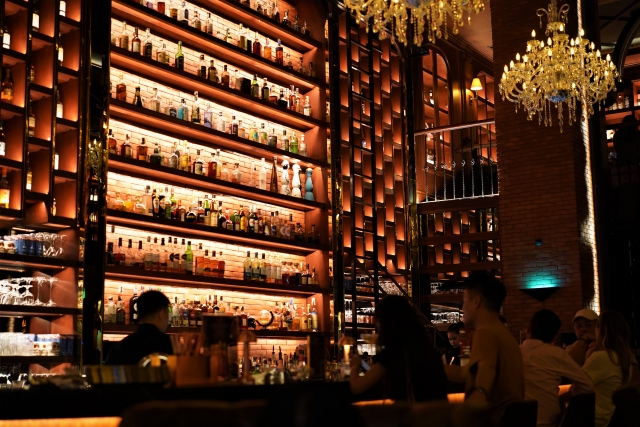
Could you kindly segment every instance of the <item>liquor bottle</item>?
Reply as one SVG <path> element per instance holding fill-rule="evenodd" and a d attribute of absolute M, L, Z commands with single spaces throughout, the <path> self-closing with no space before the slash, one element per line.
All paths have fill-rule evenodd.
<path fill-rule="evenodd" d="M 312 109 L 309 100 L 309 96 L 305 96 L 305 101 L 303 110 L 303 114 L 306 116 L 311 116 L 312 114 Z"/>
<path fill-rule="evenodd" d="M 118 243 L 117 247 L 115 251 L 115 255 L 114 257 L 116 266 L 125 266 L 126 260 L 126 255 L 123 250 L 122 245 L 122 237 L 118 238 Z"/>
<path fill-rule="evenodd" d="M 273 165 L 271 173 L 270 184 L 270 188 L 268 189 L 272 192 L 278 192 L 278 181 L 277 174 L 278 176 L 277 163 L 277 158 L 278 157 L 274 156 L 273 161 Z"/>
<path fill-rule="evenodd" d="M 169 117 L 177 118 L 178 116 L 178 110 L 173 104 L 173 100 L 170 99 L 165 111 L 165 114 L 171 116 Z"/>
<path fill-rule="evenodd" d="M 306 286 L 309 284 L 309 280 L 308 265 L 307 263 L 307 268 L 302 270 L 300 286 Z"/>
<path fill-rule="evenodd" d="M 276 56 L 276 63 L 282 66 L 284 65 L 283 47 L 282 47 L 280 38 L 277 42 L 278 43 L 276 49 L 275 48 Z"/>
<path fill-rule="evenodd" d="M 302 306 L 300 309 L 299 318 L 300 316 L 300 330 L 303 331 L 307 331 L 310 329 L 309 326 L 309 317 L 307 311 L 306 309 L 305 311 L 305 304 L 302 304 Z"/>
<path fill-rule="evenodd" d="M 227 67 L 226 63 L 223 67 L 223 71 L 221 77 L 222 85 L 228 87 L 229 87 L 230 80 L 230 76 L 228 70 L 227 71 Z"/>
<path fill-rule="evenodd" d="M 214 59 L 210 60 L 210 64 L 207 71 L 208 73 L 208 77 L 207 75 L 208 80 L 213 82 L 215 83 L 219 83 L 218 72 L 217 74 L 217 69 L 214 64 Z"/>
<path fill-rule="evenodd" d="M 301 29 L 301 33 L 308 36 L 310 35 L 310 32 L 307 25 L 307 21 L 305 20 Z"/>
<path fill-rule="evenodd" d="M 224 215 L 222 208 L 222 203 L 220 200 L 218 207 L 218 216 L 217 227 L 222 228 L 226 228 L 226 218 Z"/>
<path fill-rule="evenodd" d="M 228 27 L 226 30 L 225 36 L 224 34 L 223 40 L 228 43 L 232 43 L 232 39 L 231 37 L 230 30 Z"/>
<path fill-rule="evenodd" d="M 230 182 L 231 181 L 231 177 L 230 173 L 227 168 L 227 163 L 225 162 L 222 163 L 221 179 L 224 181 Z"/>
<path fill-rule="evenodd" d="M 116 99 L 123 102 L 126 102 L 126 85 L 124 79 L 124 75 L 120 73 L 120 79 L 117 85 L 116 86 Z"/>
<path fill-rule="evenodd" d="M 288 107 L 288 103 L 284 95 L 284 91 L 285 90 L 281 89 L 279 98 L 277 102 L 277 105 L 282 108 L 286 108 Z"/>
<path fill-rule="evenodd" d="M 184 268 L 186 274 L 189 275 L 193 275 L 193 253 L 191 247 L 191 241 L 187 241 L 187 248 L 183 256 L 183 260 L 187 262 L 184 263 L 186 264 Z"/>
<path fill-rule="evenodd" d="M 160 112 L 161 110 L 161 100 L 158 95 L 158 90 L 157 88 L 153 88 L 153 96 L 149 102 L 149 109 L 156 112 Z"/>
<path fill-rule="evenodd" d="M 140 90 L 140 86 L 136 86 L 135 91 L 134 98 L 132 103 L 133 105 L 138 107 L 143 108 L 142 98 L 141 95 Z"/>
<path fill-rule="evenodd" d="M 32 191 L 32 171 L 30 167 L 29 158 L 27 154 L 26 161 L 27 174 L 26 179 L 26 190 L 28 191 Z"/>
<path fill-rule="evenodd" d="M 304 140 L 305 136 L 303 133 L 301 133 L 299 145 L 298 152 L 301 156 L 307 156 L 307 149 L 306 144 Z"/>
<path fill-rule="evenodd" d="M 178 19 L 178 4 L 176 0 L 170 0 L 170 7 L 169 12 L 170 10 L 169 16 L 173 19 Z"/>
<path fill-rule="evenodd" d="M 253 260 L 250 259 L 250 252 L 248 251 L 247 253 L 248 259 L 250 263 L 250 270 L 251 268 L 250 278 L 244 280 L 258 281 L 260 276 L 260 264 L 258 258 L 258 253 L 256 252 Z M 246 259 L 245 262 L 246 264 Z"/>
<path fill-rule="evenodd" d="M 232 115 L 232 120 L 230 124 L 229 125 L 228 133 L 234 135 L 238 136 L 238 122 L 235 115 Z"/>
<path fill-rule="evenodd" d="M 194 274 L 197 275 L 203 275 L 204 271 L 204 252 L 202 248 L 202 243 L 199 243 L 198 247 L 194 253 L 195 263 L 195 270 Z M 206 307 L 206 305 L 203 306 Z"/>
<path fill-rule="evenodd" d="M 220 250 L 218 253 L 217 259 L 218 263 L 218 277 L 220 278 L 224 278 L 225 274 L 225 270 L 226 262 L 223 258 L 223 254 Z"/>
<path fill-rule="evenodd" d="M 272 16 L 271 14 L 272 19 L 279 23 L 280 21 L 280 15 L 277 4 L 277 0 L 275 0 L 275 3 L 272 12 Z"/>
<path fill-rule="evenodd" d="M 211 129 L 213 126 L 213 111 L 209 102 L 206 102 L 205 107 L 206 105 L 206 108 L 203 114 L 204 122 L 204 127 Z"/>
<path fill-rule="evenodd" d="M 189 306 L 187 303 L 186 299 L 182 299 L 181 302 L 180 310 L 181 326 L 184 327 L 189 327 Z"/>
<path fill-rule="evenodd" d="M 314 332 L 318 332 L 319 330 L 319 326 L 317 309 L 316 304 L 315 297 L 312 297 L 311 307 L 310 312 L 310 329 Z"/>
<path fill-rule="evenodd" d="M 131 52 L 136 53 L 140 54 L 141 52 L 141 41 L 138 34 L 138 27 L 135 27 L 134 31 L 134 35 L 132 41 L 132 45 Z"/>
<path fill-rule="evenodd" d="M 223 296 L 220 296 L 220 299 L 217 305 L 218 307 L 218 311 L 221 315 L 222 314 L 226 313 L 227 309 L 226 310 L 225 304 L 223 300 Z M 227 305 L 229 304 L 228 302 Z"/>
<path fill-rule="evenodd" d="M 142 215 L 146 215 L 146 208 L 142 201 L 142 199 L 140 196 L 136 196 L 135 201 L 136 202 L 134 206 L 134 213 Z"/>
<path fill-rule="evenodd" d="M 210 35 L 213 35 L 213 22 L 211 17 L 211 13 L 208 13 L 208 16 L 206 20 L 206 27 L 205 32 Z"/>
<path fill-rule="evenodd" d="M 219 263 L 216 256 L 216 251 L 211 250 L 211 256 L 209 259 L 210 273 L 208 274 L 212 277 L 218 277 L 218 269 Z"/>
<path fill-rule="evenodd" d="M 60 89 L 56 88 L 56 118 L 63 118 L 63 105 L 61 101 L 59 90 Z"/>
<path fill-rule="evenodd" d="M 151 249 L 152 259 L 151 271 L 160 271 L 160 251 L 158 246 L 157 237 L 154 237 L 154 242 Z"/>
<path fill-rule="evenodd" d="M 163 0 L 158 0 L 157 3 L 157 11 L 163 15 L 167 14 L 166 13 L 166 2 Z"/>
<path fill-rule="evenodd" d="M 113 296 L 109 296 L 108 298 L 108 302 L 105 306 L 104 311 L 104 323 L 107 324 L 115 324 L 116 322 L 116 307 L 113 300 Z"/>
<path fill-rule="evenodd" d="M 137 286 L 134 286 L 134 290 L 133 295 L 130 300 L 129 303 L 129 323 L 132 324 L 138 324 L 139 319 L 138 318 L 138 312 L 137 305 L 138 297 Z"/>
<path fill-rule="evenodd" d="M 6 138 L 4 132 L 3 126 L 3 122 L 4 121 L 0 120 L 0 157 L 5 157 L 6 155 Z"/>
<path fill-rule="evenodd" d="M 247 257 L 244 261 L 243 265 L 244 269 L 244 274 L 243 279 L 246 281 L 251 281 L 252 279 L 252 261 L 250 257 L 250 251 L 247 251 Z"/>
<path fill-rule="evenodd" d="M 159 145 L 157 141 L 156 143 L 153 152 L 149 157 L 149 162 L 152 164 L 161 166 L 163 163 L 163 157 L 160 151 Z M 142 138 L 141 146 L 138 147 L 138 159 L 141 160 L 145 159 L 146 161 L 146 156 L 148 152 L 148 148 L 145 145 L 145 138 Z"/>
<path fill-rule="evenodd" d="M 259 281 L 264 282 L 268 281 L 267 280 L 267 263 L 265 257 L 265 253 L 262 253 L 262 258 L 259 265 L 260 273 Z"/>
<path fill-rule="evenodd" d="M 260 87 L 258 83 L 257 76 L 257 74 L 254 74 L 254 76 L 252 80 L 251 89 L 251 96 L 259 98 L 261 92 Z"/>
<path fill-rule="evenodd" d="M 32 21 L 32 31 L 37 32 L 39 32 L 40 25 L 40 18 L 39 13 L 38 2 L 39 1 L 35 0 L 31 3 L 33 4 Z"/>
<path fill-rule="evenodd" d="M 314 68 L 313 67 L 313 62 L 309 62 L 306 74 L 310 77 L 316 77 L 316 73 Z"/>
<path fill-rule="evenodd" d="M 198 92 L 196 91 L 195 90 L 194 95 L 193 102 L 191 112 L 191 122 L 193 123 L 200 124 L 200 109 L 198 99 Z"/>
<path fill-rule="evenodd" d="M 197 150 L 197 155 L 196 159 L 194 163 L 194 168 L 193 172 L 197 175 L 205 175 L 204 170 L 205 172 L 205 168 L 204 161 L 201 156 L 201 150 Z"/>
<path fill-rule="evenodd" d="M 261 160 L 261 168 L 259 174 L 259 188 L 263 190 L 267 190 L 266 177 L 267 174 L 265 160 L 263 157 Z"/>
<path fill-rule="evenodd" d="M 161 39 L 159 45 L 160 43 L 161 48 L 157 51 L 156 56 L 156 60 L 161 63 L 167 63 L 169 58 L 167 52 L 166 47 L 166 43 Z"/>
<path fill-rule="evenodd" d="M 271 132 L 268 136 L 267 143 L 270 147 L 277 147 L 277 139 L 278 139 L 274 129 L 272 129 L 272 134 Z"/>
<path fill-rule="evenodd" d="M 204 54 L 201 54 L 200 56 L 198 69 L 198 73 L 197 73 L 200 78 L 206 79 L 207 77 L 207 68 L 204 56 Z"/>
<path fill-rule="evenodd" d="M 182 42 L 178 40 L 178 47 L 177 51 L 175 55 L 175 68 L 179 69 L 180 70 L 184 70 L 184 56 L 182 50 Z"/>
<path fill-rule="evenodd" d="M 7 70 L 4 76 L 4 80 L 2 82 L 2 91 L 1 98 L 2 102 L 5 102 L 9 104 L 13 103 L 13 79 L 11 76 L 11 69 L 7 67 Z"/>
<path fill-rule="evenodd" d="M 242 330 L 247 330 L 248 328 L 248 317 L 244 310 L 244 306 L 242 306 L 241 309 L 240 318 L 240 322 L 239 329 Z"/>
<path fill-rule="evenodd" d="M 252 53 L 256 56 L 262 56 L 262 48 L 261 44 L 258 39 L 258 34 L 259 33 L 255 32 L 254 40 L 252 48 Z"/>
<path fill-rule="evenodd" d="M 199 14 L 197 10 L 194 10 L 194 13 L 193 26 L 196 30 L 201 31 L 202 31 L 202 22 L 199 16 Z"/>
<path fill-rule="evenodd" d="M 171 154 L 168 160 L 168 167 L 170 168 L 177 169 L 179 168 L 180 156 L 181 154 L 178 148 L 177 141 L 176 141 L 171 151 Z"/>
<path fill-rule="evenodd" d="M 119 39 L 119 47 L 123 48 L 124 49 L 129 50 L 129 37 L 127 33 L 127 26 L 126 21 L 123 21 L 123 25 L 122 32 Z"/>
<path fill-rule="evenodd" d="M 177 111 L 177 118 L 180 120 L 188 120 L 189 118 L 188 113 L 188 109 L 186 105 L 186 102 L 184 98 L 181 99 L 181 104 Z"/>
<path fill-rule="evenodd" d="M 290 20 L 289 19 L 289 11 L 288 9 L 284 11 L 284 15 L 282 20 L 282 24 L 288 27 L 291 27 L 292 24 Z"/>
<path fill-rule="evenodd" d="M 36 121 L 36 117 L 33 111 L 32 104 L 31 100 L 29 98 L 28 107 L 28 136 L 30 137 L 34 137 L 35 135 Z"/>
<path fill-rule="evenodd" d="M 301 27 L 299 23 L 299 16 L 296 14 L 294 18 L 293 24 L 292 27 L 294 31 L 299 32 L 301 31 Z"/>
<path fill-rule="evenodd" d="M 194 300 L 190 300 L 189 302 L 188 315 L 188 326 L 191 327 L 195 328 L 197 325 L 197 320 L 196 305 Z"/>
<path fill-rule="evenodd" d="M 265 127 L 265 123 L 261 123 L 261 128 L 259 133 L 258 134 L 258 142 L 262 144 L 267 144 L 268 142 L 268 135 Z"/>
<path fill-rule="evenodd" d="M 187 7 L 186 2 L 183 1 L 179 13 L 179 20 L 183 23 L 188 25 L 189 23 L 189 11 Z"/>
<path fill-rule="evenodd" d="M 294 130 L 293 132 L 290 140 L 289 151 L 294 154 L 299 154 L 299 148 L 298 139 Z"/>
<path fill-rule="evenodd" d="M 293 71 L 293 64 L 291 59 L 290 54 L 287 54 L 286 56 L 286 60 L 285 64 L 286 68 L 292 71 Z"/>
<path fill-rule="evenodd" d="M 130 143 L 129 135 L 127 134 L 126 133 L 125 142 L 121 145 L 120 150 L 120 155 L 124 157 L 131 158 L 132 156 L 132 147 Z"/>
<path fill-rule="evenodd" d="M 6 24 L 6 18 L 3 17 L 2 28 L 2 47 L 5 49 L 10 49 L 11 41 L 11 37 L 10 32 Z"/>
<path fill-rule="evenodd" d="M 246 43 L 247 39 L 245 30 L 241 22 L 239 25 L 238 31 L 239 37 L 237 46 L 245 51 L 246 47 Z"/>
<path fill-rule="evenodd" d="M 242 183 L 242 173 L 239 167 L 239 163 L 237 161 L 235 164 L 234 162 L 234 167 L 233 171 L 231 175 L 231 182 L 237 183 L 240 184 Z"/>
<path fill-rule="evenodd" d="M 120 292 L 118 296 L 118 298 L 116 310 L 116 324 L 125 324 L 126 314 L 126 312 L 124 308 L 124 302 L 122 299 L 122 286 Z"/>
<path fill-rule="evenodd" d="M 265 38 L 265 45 L 263 51 L 263 57 L 268 60 L 273 61 L 272 56 L 272 49 L 270 45 L 269 44 L 269 39 L 267 38 Z"/>

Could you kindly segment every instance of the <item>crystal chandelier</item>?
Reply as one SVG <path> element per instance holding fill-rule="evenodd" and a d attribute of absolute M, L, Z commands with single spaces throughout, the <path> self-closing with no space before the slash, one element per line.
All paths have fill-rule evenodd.
<path fill-rule="evenodd" d="M 527 42 L 526 53 L 522 57 L 516 53 L 516 60 L 505 66 L 499 86 L 499 91 L 503 98 L 515 103 L 517 113 L 519 104 L 527 112 L 528 121 L 538 112 L 538 123 L 552 126 L 551 103 L 555 104 L 558 111 L 558 119 L 561 133 L 563 124 L 563 104 L 567 102 L 569 125 L 576 121 L 576 101 L 580 101 L 589 118 L 593 113 L 593 104 L 603 101 L 607 95 L 615 86 L 615 80 L 619 75 L 609 55 L 603 60 L 600 50 L 595 50 L 595 44 L 584 38 L 584 31 L 580 28 L 578 37 L 570 39 L 565 32 L 569 5 L 565 4 L 558 10 L 556 0 L 551 0 L 547 10 L 540 8 L 537 12 L 542 28 L 542 17 L 546 14 L 547 22 L 545 35 L 549 36 L 546 42 L 535 38 L 536 32 L 532 30 L 532 39 Z"/>
<path fill-rule="evenodd" d="M 423 41 L 423 34 L 426 28 L 428 40 L 432 43 L 443 36 L 447 40 L 447 15 L 452 19 L 452 34 L 458 34 L 458 27 L 463 26 L 463 13 L 467 12 L 469 25 L 471 18 L 471 12 L 479 13 L 484 10 L 485 0 L 345 0 L 345 5 L 355 13 L 356 19 L 366 22 L 371 18 L 374 33 L 380 33 L 379 39 L 386 39 L 388 29 L 392 40 L 407 45 L 407 24 L 413 25 L 413 43 L 420 46 Z"/>

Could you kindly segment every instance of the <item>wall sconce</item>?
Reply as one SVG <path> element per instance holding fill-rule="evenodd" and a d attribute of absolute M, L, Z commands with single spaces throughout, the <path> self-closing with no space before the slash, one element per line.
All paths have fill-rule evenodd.
<path fill-rule="evenodd" d="M 474 78 L 471 85 L 470 89 L 473 93 L 474 95 L 469 97 L 469 101 L 470 105 L 473 105 L 473 101 L 478 99 L 477 95 L 478 91 L 479 91 L 483 89 L 480 81 L 479 78 Z"/>

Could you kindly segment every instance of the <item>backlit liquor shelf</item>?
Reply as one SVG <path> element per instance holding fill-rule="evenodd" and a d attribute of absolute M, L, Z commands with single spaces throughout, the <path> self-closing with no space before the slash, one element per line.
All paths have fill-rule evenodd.
<path fill-rule="evenodd" d="M 161 181 L 173 186 L 181 186 L 207 193 L 220 193 L 231 194 L 235 197 L 239 197 L 283 207 L 304 211 L 308 211 L 319 208 L 325 208 L 327 204 L 272 192 L 240 184 L 195 174 L 164 166 L 155 165 L 142 161 L 111 154 L 109 162 L 109 171 L 116 172 L 142 179 L 153 181 Z"/>
<path fill-rule="evenodd" d="M 181 120 L 167 115 L 117 100 L 111 98 L 110 105 L 110 115 L 123 122 L 142 127 L 151 131 L 163 134 L 167 136 L 181 140 L 185 138 L 194 143 L 213 148 L 223 148 L 256 157 L 264 157 L 268 159 L 274 156 L 278 157 L 278 162 L 282 164 L 283 160 L 297 159 L 304 165 L 323 167 L 329 167 L 326 158 L 319 159 L 302 156 L 227 133 L 207 128 L 201 125 L 195 124 L 185 120 Z M 307 137 L 307 151 L 311 152 L 312 139 Z"/>
<path fill-rule="evenodd" d="M 70 363 L 80 363 L 80 356 L 0 356 L 0 364 L 23 364 L 50 365 L 56 365 Z"/>
<path fill-rule="evenodd" d="M 205 54 L 223 58 L 242 68 L 262 75 L 273 81 L 287 82 L 308 90 L 314 87 L 323 87 L 322 79 L 310 77 L 258 56 L 251 55 L 247 51 L 206 33 L 195 29 L 184 23 L 139 4 L 123 0 L 113 0 L 112 5 L 113 16 L 124 20 L 129 24 L 145 29 L 150 28 L 152 32 L 170 40 L 178 39 L 191 46 L 199 46 Z M 315 47 L 309 45 L 305 47 L 295 42 L 290 44 L 294 49 L 296 44 L 303 48 L 301 53 L 307 64 L 310 60 L 315 63 L 318 70 L 324 67 L 324 62 L 316 59 L 316 51 L 321 52 Z M 310 38 L 297 34 L 296 36 L 283 40 L 285 44 L 293 40 L 306 40 Z M 218 2 L 206 5 L 215 13 Z M 261 23 L 257 19 L 248 23 L 250 27 L 256 28 L 255 23 Z M 228 2 L 230 7 L 235 8 L 241 5 Z"/>
<path fill-rule="evenodd" d="M 230 109 L 242 110 L 257 116 L 265 120 L 275 121 L 299 130 L 309 130 L 316 126 L 324 126 L 325 122 L 311 116 L 307 116 L 284 108 L 279 107 L 275 104 L 246 94 L 236 89 L 232 89 L 220 84 L 216 84 L 204 78 L 145 57 L 127 50 L 112 46 L 111 57 L 112 66 L 120 68 L 132 73 L 141 73 L 152 76 L 157 81 L 183 90 L 187 92 L 198 91 L 199 96 L 206 96 L 212 98 L 218 103 Z"/>
<path fill-rule="evenodd" d="M 269 294 L 297 294 L 311 296 L 318 294 L 326 293 L 326 289 L 320 286 L 294 286 L 269 283 L 262 281 L 247 281 L 235 279 L 173 273 L 150 271 L 132 268 L 112 266 L 107 268 L 104 275 L 109 279 L 134 283 L 139 284 L 151 284 L 155 285 L 164 284 L 175 286 L 194 288 L 213 289 L 226 289 L 242 291 L 258 291 Z"/>
<path fill-rule="evenodd" d="M 308 336 L 323 336 L 324 334 L 319 332 L 303 331 L 289 331 L 264 329 L 258 327 L 251 332 L 255 332 L 257 338 L 305 338 Z M 124 324 L 106 324 L 104 330 L 105 333 L 110 334 L 129 334 L 135 332 L 138 326 L 136 325 Z M 199 328 L 189 327 L 170 327 L 167 328 L 166 333 L 172 334 L 187 333 L 192 333 L 199 330 Z"/>
<path fill-rule="evenodd" d="M 5 317 L 25 316 L 34 317 L 60 317 L 66 315 L 81 315 L 81 309 L 70 307 L 61 307 L 55 306 L 51 307 L 45 306 L 35 306 L 13 305 L 2 304 L 0 307 L 0 316 Z"/>
<path fill-rule="evenodd" d="M 218 227 L 213 227 L 200 224 L 181 222 L 181 221 L 152 217 L 140 214 L 110 209 L 107 209 L 107 219 L 109 224 L 125 226 L 150 232 L 162 232 L 186 239 L 214 239 L 221 242 L 230 243 L 238 243 L 266 250 L 278 250 L 293 254 L 306 255 L 325 248 L 318 244 L 267 236 L 262 234 L 228 230 Z"/>

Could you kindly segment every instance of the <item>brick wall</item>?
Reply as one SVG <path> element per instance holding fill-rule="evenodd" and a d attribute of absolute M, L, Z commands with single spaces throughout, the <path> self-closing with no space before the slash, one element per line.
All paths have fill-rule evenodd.
<path fill-rule="evenodd" d="M 587 129 L 580 122 L 569 126 L 565 111 L 564 133 L 560 133 L 556 109 L 552 107 L 553 126 L 538 125 L 537 115 L 533 121 L 528 121 L 522 109 L 516 114 L 514 104 L 502 100 L 496 84 L 496 121 L 498 148 L 500 152 L 499 172 L 501 237 L 503 276 L 508 292 L 503 312 L 513 332 L 525 329 L 533 313 L 542 308 L 553 309 L 563 320 L 562 331 L 572 331 L 571 320 L 577 310 L 589 305 L 597 307 L 597 285 L 593 209 L 587 148 L 583 136 Z M 490 3 L 493 32 L 494 74 L 497 79 L 502 74 L 504 65 L 515 59 L 516 53 L 523 54 L 532 29 L 536 30 L 539 39 L 544 32 L 535 13 L 538 8 L 546 8 L 548 0 L 535 0 L 527 2 L 515 2 L 507 0 L 495 0 Z M 519 291 L 522 287 L 558 284 L 560 289 L 543 304 Z M 571 3 L 568 33 L 575 36 L 577 31 L 575 3 Z M 535 246 L 536 239 L 543 239 L 542 247 Z"/>

